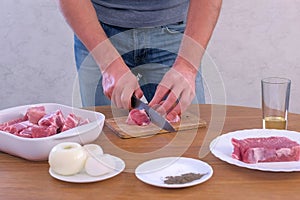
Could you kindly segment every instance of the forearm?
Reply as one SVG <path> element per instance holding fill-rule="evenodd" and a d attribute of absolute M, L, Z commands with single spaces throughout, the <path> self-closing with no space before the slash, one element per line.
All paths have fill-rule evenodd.
<path fill-rule="evenodd" d="M 185 33 L 188 36 L 192 38 L 198 43 L 205 49 L 210 39 L 218 19 L 221 7 L 222 1 L 223 0 L 191 0 L 188 14 L 187 23 L 187 27 Z"/>
<path fill-rule="evenodd" d="M 74 32 L 84 44 L 87 48 L 92 54 L 100 68 L 102 72 L 115 60 L 120 57 L 116 50 L 110 42 L 107 37 L 99 22 L 97 17 L 96 12 L 90 0 L 57 0 L 60 9 L 67 22 L 73 30 Z"/>
<path fill-rule="evenodd" d="M 197 69 L 200 65 L 201 59 L 203 55 L 211 37 L 219 16 L 220 11 L 222 2 L 222 0 L 190 0 L 190 4 L 187 19 L 187 23 L 186 28 L 181 45 L 179 52 L 179 56 L 192 65 Z"/>

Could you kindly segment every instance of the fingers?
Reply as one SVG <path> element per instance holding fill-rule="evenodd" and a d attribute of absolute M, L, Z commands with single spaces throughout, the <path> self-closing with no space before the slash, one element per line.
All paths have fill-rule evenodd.
<path fill-rule="evenodd" d="M 162 115 L 166 115 L 168 120 L 171 121 L 173 121 L 177 116 L 181 114 L 181 110 L 182 106 L 180 104 L 180 96 L 182 96 L 182 93 L 180 92 L 177 94 L 176 95 L 174 91 L 171 92 L 171 90 L 167 88 L 160 85 L 159 87 L 158 85 L 155 95 L 149 105 Z M 167 97 L 164 101 L 165 96 L 167 96 Z M 186 108 L 189 105 L 185 105 Z"/>
<path fill-rule="evenodd" d="M 167 114 L 166 119 L 170 121 L 172 121 L 177 118 L 177 117 L 181 115 L 181 113 L 185 111 L 188 108 L 192 101 L 194 97 L 193 93 L 187 94 L 184 92 L 181 96 L 181 98 L 177 101 L 178 103 L 174 104 L 176 105 L 172 107 Z"/>
<path fill-rule="evenodd" d="M 136 89 L 134 93 L 136 97 L 140 99 L 140 98 L 144 97 L 142 96 L 144 95 L 142 90 L 140 89 L 142 88 L 138 88 L 137 91 Z M 132 95 L 131 94 L 131 96 L 132 96 Z"/>
<path fill-rule="evenodd" d="M 180 121 L 180 117 L 181 113 L 176 113 L 175 111 L 171 111 L 166 117 L 166 119 L 170 122 L 176 122 Z"/>
<path fill-rule="evenodd" d="M 179 115 L 188 108 L 192 101 L 195 96 L 195 80 L 194 76 L 189 76 L 188 72 L 187 74 L 180 73 L 175 70 L 170 70 L 165 76 L 161 82 L 158 86 L 155 94 L 152 100 L 149 105 L 153 107 L 158 104 L 161 105 L 156 109 L 159 113 L 163 114 L 167 113 L 166 117 L 170 121 L 172 121 Z"/>
<path fill-rule="evenodd" d="M 188 91 L 183 91 L 181 97 L 176 98 L 176 97 L 177 96 L 172 93 L 169 94 L 168 98 L 164 101 L 161 102 L 160 105 L 153 105 L 152 107 L 158 112 L 162 115 L 165 116 L 168 121 L 177 121 L 178 118 L 181 114 L 183 112 L 188 108 L 191 103 L 191 102 L 194 97 L 195 96 L 191 93 L 186 92 Z"/>
<path fill-rule="evenodd" d="M 116 90 L 113 94 L 113 99 L 112 99 L 115 104 L 117 108 L 121 108 L 128 109 L 131 107 L 131 93 L 132 95 L 134 91 L 135 90 L 129 87 L 122 88 L 118 87 L 117 86 L 118 90 L 114 89 Z"/>
<path fill-rule="evenodd" d="M 156 105 L 160 104 L 169 93 L 170 91 L 170 89 L 166 87 L 161 84 L 160 83 L 157 87 L 155 94 L 152 99 L 150 103 L 149 104 L 150 107 L 156 106 Z"/>
<path fill-rule="evenodd" d="M 138 98 L 141 98 L 143 95 L 143 93 L 138 84 L 135 77 L 131 77 L 131 79 L 126 78 L 126 83 L 125 83 L 121 80 L 117 83 L 117 87 L 116 85 L 114 92 L 113 90 L 112 100 L 116 107 L 119 108 L 130 109 L 131 107 L 131 98 L 134 93 Z"/>
<path fill-rule="evenodd" d="M 131 107 L 131 98 L 134 93 L 138 98 L 143 97 L 143 93 L 139 86 L 138 82 L 134 74 L 129 70 L 123 71 L 121 72 L 117 70 L 116 71 L 112 71 L 108 73 L 103 73 L 103 79 L 102 86 L 103 84 L 104 93 L 107 97 L 111 99 L 112 103 L 118 108 L 130 109 Z"/>
<path fill-rule="evenodd" d="M 166 79 L 163 79 L 161 83 L 157 86 L 157 89 L 153 98 L 149 105 L 152 106 L 159 104 L 162 105 L 157 108 L 157 111 L 162 114 L 169 113 L 178 103 L 182 95 L 182 93 L 185 89 L 183 84 L 176 84 L 175 82 L 169 81 L 172 79 L 167 79 L 169 80 L 168 82 L 164 81 Z"/>
<path fill-rule="evenodd" d="M 164 102 L 162 104 L 158 110 L 158 112 L 160 112 L 164 110 L 167 114 L 168 113 L 175 107 L 178 102 L 179 97 L 180 99 L 179 95 L 175 95 L 173 92 L 170 92 L 168 96 Z"/>

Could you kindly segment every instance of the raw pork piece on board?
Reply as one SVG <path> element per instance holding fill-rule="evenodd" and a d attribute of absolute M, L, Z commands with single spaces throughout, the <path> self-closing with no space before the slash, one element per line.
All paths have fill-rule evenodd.
<path fill-rule="evenodd" d="M 128 119 L 127 117 L 126 123 L 130 125 L 134 125 L 145 126 L 150 124 L 150 119 L 147 114 L 145 110 L 144 109 L 138 110 L 140 109 L 133 109 L 129 112 Z"/>
<path fill-rule="evenodd" d="M 300 144 L 285 137 L 273 136 L 271 137 L 256 138 L 252 138 L 240 139 L 232 138 L 232 143 L 234 148 L 233 150 L 232 157 L 236 159 L 240 160 L 246 163 L 270 162 L 300 161 Z"/>

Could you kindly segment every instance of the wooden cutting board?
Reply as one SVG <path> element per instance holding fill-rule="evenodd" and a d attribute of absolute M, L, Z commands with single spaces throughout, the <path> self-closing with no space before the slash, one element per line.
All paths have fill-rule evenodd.
<path fill-rule="evenodd" d="M 160 129 L 160 128 L 155 125 L 151 123 L 147 126 L 129 125 L 126 122 L 127 116 L 123 116 L 125 117 L 121 117 L 106 119 L 105 121 L 105 125 L 109 127 L 112 131 L 120 137 L 123 138 L 131 138 L 148 136 L 157 134 L 162 133 L 167 133 L 168 131 Z M 181 121 L 177 123 L 171 123 L 173 127 L 174 127 L 176 131 L 195 129 L 201 127 L 206 127 L 207 124 L 206 121 L 191 113 L 187 112 L 181 116 Z"/>

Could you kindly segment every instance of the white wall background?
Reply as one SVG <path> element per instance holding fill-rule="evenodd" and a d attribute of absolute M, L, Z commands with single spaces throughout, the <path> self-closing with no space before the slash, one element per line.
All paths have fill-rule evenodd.
<path fill-rule="evenodd" d="M 300 54 L 299 50 L 300 44 L 300 0 L 224 0 L 221 15 L 208 49 L 208 53 L 216 65 L 223 80 L 226 96 L 226 103 L 230 105 L 238 105 L 256 107 L 260 107 L 261 101 L 260 81 L 262 77 L 273 76 L 289 77 L 292 81 L 292 86 L 290 106 L 290 111 L 300 113 Z M 0 0 L 0 7 L 0 102 L 0 109 L 21 105 L 44 102 L 54 102 L 68 105 L 81 106 L 76 85 L 76 73 L 73 55 L 73 36 L 72 32 L 64 20 L 53 0 Z"/>
<path fill-rule="evenodd" d="M 51 0 L 0 0 L 0 45 L 1 49 L 0 54 L 0 109 L 20 105 L 45 102 L 53 102 L 71 105 L 73 100 L 72 96 L 73 90 L 73 85 L 76 75 L 76 73 L 73 56 L 72 37 L 72 32 L 65 22 L 57 7 L 55 1 Z"/>

